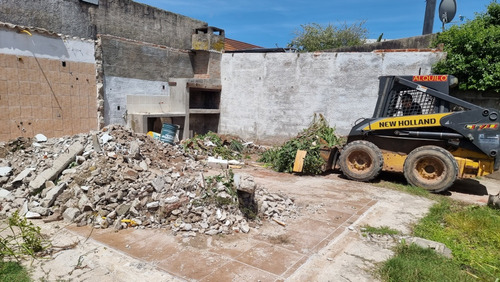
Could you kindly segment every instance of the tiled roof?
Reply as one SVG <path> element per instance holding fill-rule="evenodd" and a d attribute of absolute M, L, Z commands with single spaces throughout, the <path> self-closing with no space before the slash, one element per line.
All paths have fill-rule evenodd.
<path fill-rule="evenodd" d="M 260 48 L 264 48 L 259 46 L 243 42 L 227 38 L 225 38 L 224 50 L 229 51 L 242 50 Z"/>

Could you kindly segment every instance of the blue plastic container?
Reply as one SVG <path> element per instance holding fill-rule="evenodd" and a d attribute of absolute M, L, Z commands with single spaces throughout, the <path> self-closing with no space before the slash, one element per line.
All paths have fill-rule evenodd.
<path fill-rule="evenodd" d="M 176 135 L 178 128 L 178 126 L 176 125 L 165 123 L 164 123 L 162 127 L 161 135 L 160 140 L 163 142 L 165 142 L 173 145 L 174 143 L 174 139 Z"/>

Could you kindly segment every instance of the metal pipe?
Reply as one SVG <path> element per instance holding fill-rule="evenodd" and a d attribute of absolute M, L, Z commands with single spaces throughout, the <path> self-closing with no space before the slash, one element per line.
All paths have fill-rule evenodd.
<path fill-rule="evenodd" d="M 422 35 L 429 34 L 433 33 L 433 27 L 434 19 L 436 4 L 436 0 L 427 0 L 424 22 Z"/>
<path fill-rule="evenodd" d="M 450 139 L 460 139 L 464 137 L 463 135 L 456 133 L 437 132 L 433 132 L 413 131 L 395 131 L 395 134 L 399 136 L 407 136 L 414 137 L 429 138 Z"/>

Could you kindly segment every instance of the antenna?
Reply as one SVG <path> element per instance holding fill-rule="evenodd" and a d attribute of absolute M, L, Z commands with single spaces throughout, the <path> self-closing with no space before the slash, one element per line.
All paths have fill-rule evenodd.
<path fill-rule="evenodd" d="M 446 23 L 450 23 L 453 19 L 456 13 L 457 8 L 456 1 L 457 0 L 442 0 L 439 6 L 439 17 L 443 24 L 443 32 L 444 30 L 444 26 Z"/>

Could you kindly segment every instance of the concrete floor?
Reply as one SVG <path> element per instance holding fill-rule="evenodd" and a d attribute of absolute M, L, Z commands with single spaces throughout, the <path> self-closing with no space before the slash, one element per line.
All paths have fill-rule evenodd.
<path fill-rule="evenodd" d="M 160 269 L 178 277 L 189 280 L 208 281 L 276 281 L 285 280 L 307 261 L 312 255 L 316 254 L 331 242 L 346 234 L 349 227 L 361 217 L 376 201 L 367 198 L 350 201 L 326 198 L 324 202 L 331 202 L 326 206 L 321 206 L 320 210 L 312 210 L 282 226 L 272 221 L 267 221 L 258 228 L 252 228 L 250 233 L 215 236 L 205 236 L 199 235 L 194 238 L 184 238 L 180 236 L 174 236 L 170 230 L 151 230 L 129 229 L 117 232 L 112 229 L 103 230 L 86 228 L 68 227 L 84 237 L 91 233 L 90 238 L 135 258 L 152 263 Z"/>
<path fill-rule="evenodd" d="M 235 233 L 230 235 L 185 237 L 172 234 L 171 230 L 153 230 L 129 229 L 116 232 L 112 228 L 103 230 L 69 226 L 67 228 L 83 237 L 88 237 L 112 249 L 153 266 L 177 278 L 193 281 L 336 281 L 371 281 L 375 279 L 371 273 L 375 264 L 391 257 L 390 243 L 376 246 L 368 244 L 361 236 L 359 230 L 363 225 L 378 226 L 387 226 L 399 230 L 404 234 L 409 234 L 411 225 L 424 215 L 432 204 L 430 200 L 374 186 L 368 183 L 360 183 L 346 180 L 339 174 L 332 174 L 321 176 L 301 176 L 277 173 L 269 170 L 256 167 L 248 167 L 234 172 L 253 175 L 256 182 L 272 192 L 282 192 L 294 198 L 296 203 L 300 208 L 300 215 L 287 221 L 285 227 L 273 221 L 266 221 L 260 226 L 255 224 L 248 234 Z M 460 183 L 451 189 L 450 195 L 464 195 L 462 190 L 478 191 L 486 187 L 478 181 L 474 182 L 469 181 Z M 464 198 L 472 193 L 472 199 L 480 203 L 486 202 L 488 196 L 481 192 L 468 192 Z M 498 182 L 488 179 L 488 185 L 499 187 Z"/>

